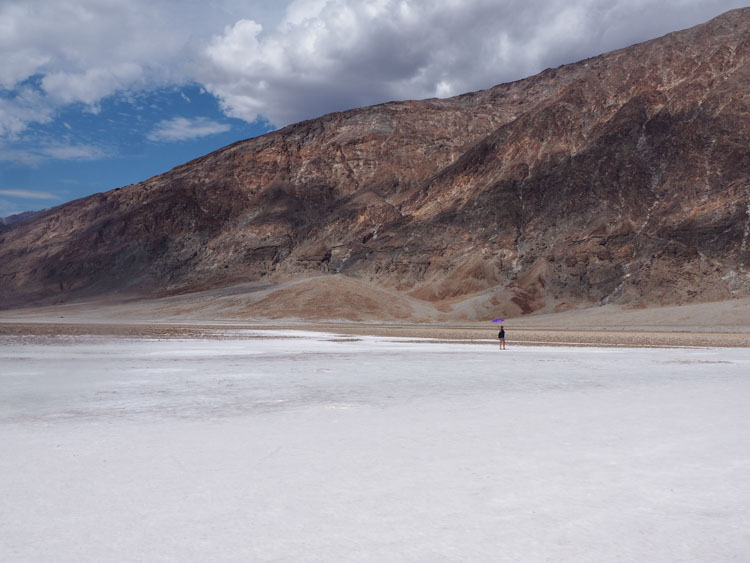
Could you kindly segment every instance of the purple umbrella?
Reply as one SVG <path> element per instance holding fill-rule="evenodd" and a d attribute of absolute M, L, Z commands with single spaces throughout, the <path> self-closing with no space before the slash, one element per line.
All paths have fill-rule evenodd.
<path fill-rule="evenodd" d="M 498 318 L 491 321 L 494 323 L 500 322 L 504 322 L 504 319 L 500 318 Z"/>

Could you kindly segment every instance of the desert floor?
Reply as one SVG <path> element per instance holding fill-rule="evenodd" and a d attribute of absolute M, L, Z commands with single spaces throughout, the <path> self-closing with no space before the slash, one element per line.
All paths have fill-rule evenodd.
<path fill-rule="evenodd" d="M 291 308 L 273 308 L 266 311 L 266 318 L 251 315 L 248 303 L 253 303 L 271 290 L 247 290 L 244 286 L 155 299 L 129 298 L 83 301 L 38 307 L 0 310 L 0 334 L 149 336 L 168 337 L 190 336 L 211 337 L 213 329 L 229 328 L 248 329 L 306 330 L 361 335 L 466 341 L 495 339 L 498 327 L 491 317 L 481 321 L 463 321 L 426 312 L 422 322 L 364 316 L 357 321 L 343 319 L 324 322 L 311 318 L 304 318 L 304 314 L 322 315 L 335 311 L 322 305 L 311 311 L 295 302 Z M 505 319 L 508 344 L 581 345 L 638 347 L 693 346 L 726 347 L 750 347 L 750 297 L 711 303 L 632 309 L 610 305 L 550 314 L 541 314 Z M 281 291 L 289 291 L 297 286 L 292 284 Z"/>
<path fill-rule="evenodd" d="M 62 321 L 43 320 L 34 322 L 22 321 L 0 321 L 0 335 L 14 336 L 84 336 L 89 335 L 110 336 L 170 338 L 224 338 L 225 330 L 303 330 L 315 332 L 328 332 L 356 336 L 374 336 L 427 339 L 439 341 L 470 342 L 485 344 L 496 339 L 498 327 L 487 322 L 484 326 L 448 325 L 406 325 L 367 323 L 246 323 L 226 322 L 209 324 L 176 322 L 164 323 L 67 322 Z M 507 335 L 506 342 L 509 347 L 520 344 L 528 345 L 623 347 L 750 347 L 750 332 L 721 332 L 717 331 L 697 332 L 682 330 L 646 330 L 598 329 L 594 330 L 515 328 L 511 322 L 505 325 Z"/>
<path fill-rule="evenodd" d="M 271 561 L 703 561 L 742 560 L 750 549 L 746 526 L 750 518 L 750 418 L 750 349 L 706 346 L 702 335 L 692 335 L 699 347 L 645 348 L 539 344 L 541 337 L 626 342 L 625 333 L 512 330 L 509 350 L 497 351 L 493 328 L 343 326 L 331 331 L 225 326 L 34 322 L 2 324 L 0 342 L 0 561 L 242 560 Z M 536 343 L 532 347 L 519 341 L 521 333 Z"/>

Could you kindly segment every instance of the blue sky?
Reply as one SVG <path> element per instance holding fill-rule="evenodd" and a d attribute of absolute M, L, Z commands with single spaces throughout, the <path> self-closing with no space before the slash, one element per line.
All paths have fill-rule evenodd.
<path fill-rule="evenodd" d="M 0 179 L 0 217 L 46 207 L 143 180 L 226 145 L 301 120 L 327 113 L 392 100 L 444 97 L 481 89 L 698 24 L 744 3 L 734 0 L 395 0 L 101 0 L 0 0 Z"/>
<path fill-rule="evenodd" d="M 95 113 L 78 103 L 62 108 L 49 123 L 31 124 L 12 144 L 0 164 L 0 217 L 23 211 L 55 206 L 65 201 L 141 181 L 238 140 L 263 134 L 274 128 L 262 119 L 252 122 L 226 116 L 219 107 L 218 100 L 195 83 L 123 95 L 118 93 L 102 100 Z"/>

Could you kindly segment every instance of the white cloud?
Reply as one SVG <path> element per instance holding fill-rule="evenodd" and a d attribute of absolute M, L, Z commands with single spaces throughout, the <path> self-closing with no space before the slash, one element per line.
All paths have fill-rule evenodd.
<path fill-rule="evenodd" d="M 55 72 L 45 75 L 41 83 L 43 90 L 55 101 L 62 104 L 67 104 L 78 102 L 90 105 L 96 104 L 100 100 L 116 91 L 130 87 L 144 77 L 144 68 L 135 63 L 124 62 L 108 66 L 92 68 L 82 72 Z"/>
<path fill-rule="evenodd" d="M 108 152 L 99 147 L 93 146 L 94 145 L 54 143 L 40 147 L 40 154 L 46 157 L 61 160 L 96 160 L 107 156 Z"/>
<path fill-rule="evenodd" d="M 9 98 L 0 98 L 0 138 L 7 137 L 13 138 L 22 132 L 31 123 L 47 123 L 53 119 L 54 109 L 51 103 L 41 94 L 30 87 L 25 86 L 17 89 L 14 96 Z"/>
<path fill-rule="evenodd" d="M 48 141 L 35 145 L 31 145 L 26 141 L 21 149 L 5 144 L 0 146 L 0 161 L 10 162 L 17 164 L 35 165 L 46 160 L 96 160 L 110 156 L 109 151 L 97 146 L 72 142 L 58 141 Z"/>
<path fill-rule="evenodd" d="M 220 100 L 227 114 L 251 121 L 263 116 L 277 126 L 330 112 L 389 100 L 453 95 L 528 76 L 549 67 L 571 62 L 701 22 L 742 3 L 730 0 L 709 3 L 702 0 L 666 0 L 662 2 L 639 0 L 446 0 L 296 0 L 288 6 L 285 18 L 276 29 L 266 30 L 250 19 L 240 19 L 207 44 L 197 79 Z"/>
<path fill-rule="evenodd" d="M 20 189 L 0 189 L 0 196 L 25 199 L 44 200 L 59 200 L 61 196 L 48 192 L 43 192 L 34 190 Z"/>
<path fill-rule="evenodd" d="M 225 132 L 232 128 L 229 124 L 221 123 L 201 117 L 192 119 L 181 117 L 176 117 L 171 119 L 160 121 L 153 130 L 147 137 L 151 141 L 180 141 L 194 139 L 202 137 Z"/>
<path fill-rule="evenodd" d="M 95 111 L 101 99 L 120 91 L 150 89 L 193 81 L 193 66 L 198 54 L 213 34 L 219 33 L 227 23 L 245 17 L 260 17 L 274 24 L 281 16 L 283 5 L 269 8 L 262 1 L 232 0 L 180 0 L 54 0 L 0 0 L 0 13 L 0 136 L 17 135 L 31 123 L 49 120 L 61 107 L 80 102 Z M 24 88 L 33 92 L 34 98 L 24 103 L 16 97 L 17 91 Z M 33 79 L 36 87 L 30 88 L 25 82 Z M 11 91 L 9 96 L 1 90 Z"/>

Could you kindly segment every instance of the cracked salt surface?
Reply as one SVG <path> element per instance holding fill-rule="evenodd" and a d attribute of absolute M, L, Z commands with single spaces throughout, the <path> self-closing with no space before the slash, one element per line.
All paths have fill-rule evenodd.
<path fill-rule="evenodd" d="M 750 416 L 750 349 L 644 349 L 516 347 L 500 353 L 495 345 L 423 343 L 366 336 L 356 341 L 332 334 L 234 331 L 220 340 L 174 340 L 71 338 L 16 344 L 11 337 L 0 343 L 0 561 L 120 561 L 124 560 L 251 561 L 716 561 L 743 560 L 750 549 L 746 523 L 750 520 Z"/>

